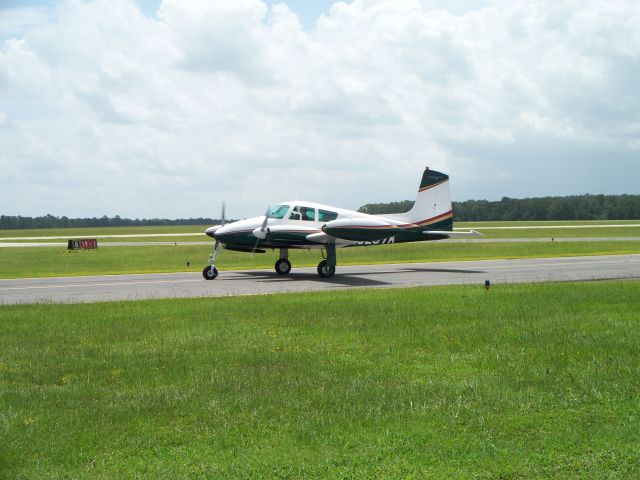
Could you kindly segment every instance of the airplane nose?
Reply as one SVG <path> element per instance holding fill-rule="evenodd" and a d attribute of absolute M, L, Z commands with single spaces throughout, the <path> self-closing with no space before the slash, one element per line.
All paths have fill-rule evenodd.
<path fill-rule="evenodd" d="M 206 229 L 205 232 L 206 235 L 212 238 L 215 238 L 215 235 L 216 231 L 221 227 L 219 226 L 213 226 Z"/>

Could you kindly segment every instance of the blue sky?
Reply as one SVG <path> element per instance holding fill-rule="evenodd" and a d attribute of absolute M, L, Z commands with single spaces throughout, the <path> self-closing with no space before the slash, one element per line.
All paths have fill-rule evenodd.
<path fill-rule="evenodd" d="M 167 217 L 216 216 L 221 202 L 227 201 L 229 215 L 237 218 L 262 212 L 266 206 L 295 197 L 354 209 L 366 203 L 411 199 L 425 165 L 450 173 L 454 200 L 552 195 L 640 193 L 640 100 L 636 86 L 640 73 L 640 2 L 486 0 L 354 0 L 350 2 L 234 0 L 162 0 L 122 0 L 0 1 L 0 214 L 90 216 Z"/>
<path fill-rule="evenodd" d="M 291 10 L 297 14 L 305 28 L 313 28 L 320 15 L 327 13 L 332 5 L 336 1 L 332 0 L 269 0 L 266 2 L 269 6 L 279 3 L 283 3 L 289 6 Z M 59 4 L 61 0 L 0 0 L 0 9 L 39 7 L 53 7 Z M 143 12 L 150 17 L 155 15 L 162 0 L 134 0 Z"/>
<path fill-rule="evenodd" d="M 279 3 L 283 3 L 289 6 L 298 16 L 302 24 L 307 28 L 313 28 L 320 15 L 327 13 L 334 2 L 333 0 L 270 0 L 265 3 L 272 5 Z M 135 0 L 147 15 L 154 15 L 158 8 L 161 0 Z"/>

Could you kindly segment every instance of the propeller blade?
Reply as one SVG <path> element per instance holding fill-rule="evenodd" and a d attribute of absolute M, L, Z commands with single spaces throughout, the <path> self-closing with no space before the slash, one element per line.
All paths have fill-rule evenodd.
<path fill-rule="evenodd" d="M 269 216 L 270 211 L 270 207 L 268 207 L 266 213 L 265 212 L 265 217 L 263 223 L 261 227 L 261 231 L 265 231 L 267 224 Z"/>
<path fill-rule="evenodd" d="M 270 206 L 265 213 L 264 219 L 260 229 L 255 229 L 252 233 L 257 239 L 252 250 L 252 254 L 254 254 L 257 248 L 260 241 L 265 239 L 269 233 L 267 226 L 269 217 L 270 210 Z"/>
<path fill-rule="evenodd" d="M 252 249 L 251 254 L 253 255 L 257 249 L 258 245 L 259 241 L 260 243 L 260 238 L 258 237 Z"/>
<path fill-rule="evenodd" d="M 224 226 L 226 222 L 225 207 L 225 203 L 223 200 L 222 204 L 221 221 L 221 226 Z"/>

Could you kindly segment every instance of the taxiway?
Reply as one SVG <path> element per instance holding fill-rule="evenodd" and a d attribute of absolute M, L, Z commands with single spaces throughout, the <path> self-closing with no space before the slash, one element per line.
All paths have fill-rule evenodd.
<path fill-rule="evenodd" d="M 640 254 L 602 256 L 501 260 L 347 266 L 339 265 L 335 276 L 329 280 L 319 278 L 314 268 L 294 268 L 288 276 L 279 276 L 272 270 L 221 271 L 219 277 L 212 281 L 205 281 L 199 273 L 179 273 L 66 277 L 0 280 L 0 304 L 59 303 L 73 303 L 164 298 L 211 297 L 336 290 L 355 288 L 391 288 L 421 286 L 464 284 L 477 284 L 480 288 L 487 279 L 495 286 L 505 283 L 560 281 L 582 281 L 612 279 L 640 279 Z"/>

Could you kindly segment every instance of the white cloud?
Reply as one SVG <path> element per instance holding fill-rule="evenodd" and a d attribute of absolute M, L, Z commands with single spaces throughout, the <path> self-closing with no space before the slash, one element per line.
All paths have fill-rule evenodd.
<path fill-rule="evenodd" d="M 638 151 L 640 98 L 635 83 L 640 76 L 640 9 L 635 2 L 539 1 L 451 2 L 407 0 L 361 0 L 335 4 L 312 30 L 305 30 L 296 16 L 284 3 L 270 7 L 260 0 L 164 0 L 153 19 L 144 15 L 133 0 L 65 0 L 53 10 L 0 10 L 0 18 L 14 19 L 0 34 L 0 124 L 0 169 L 9 173 L 0 180 L 0 214 L 28 214 L 154 216 L 215 216 L 224 198 L 232 216 L 251 215 L 284 198 L 307 198 L 354 208 L 366 202 L 410 198 L 425 164 L 451 172 L 455 197 L 468 198 L 598 192 L 604 185 L 612 193 L 634 193 L 640 162 L 632 162 Z M 622 171 L 617 182 L 604 183 L 592 172 L 600 164 L 615 171 L 617 158 Z M 532 175 L 550 171 L 543 182 L 532 181 Z"/>

